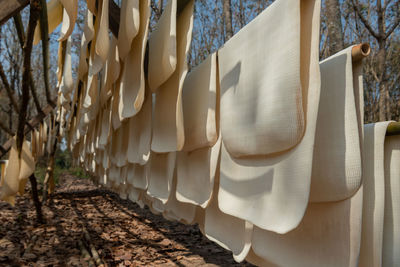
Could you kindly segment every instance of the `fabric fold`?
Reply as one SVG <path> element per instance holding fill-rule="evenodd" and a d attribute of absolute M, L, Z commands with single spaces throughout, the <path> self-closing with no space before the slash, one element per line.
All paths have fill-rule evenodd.
<path fill-rule="evenodd" d="M 225 44 L 218 53 L 221 100 L 220 115 L 222 140 L 220 182 L 218 198 L 218 205 L 222 212 L 249 222 L 263 229 L 283 234 L 295 229 L 303 218 L 309 199 L 315 131 L 319 101 L 320 87 L 320 77 L 318 64 L 320 1 L 277 0 Z M 276 138 L 286 139 L 284 147 Z M 268 104 L 271 99 L 275 100 L 277 104 Z M 274 76 L 272 85 L 267 81 Z M 287 100 L 285 92 L 292 94 Z M 276 110 L 269 112 L 275 106 L 280 106 Z M 278 63 L 287 65 L 278 68 Z M 275 143 L 269 147 L 270 142 Z M 267 154 L 279 151 L 279 153 Z"/>
<path fill-rule="evenodd" d="M 184 144 L 183 114 L 182 111 L 182 88 L 186 75 L 188 69 L 187 64 L 187 57 L 190 47 L 193 24 L 193 11 L 194 1 L 191 0 L 180 15 L 177 24 L 177 66 L 171 77 L 161 86 L 157 92 L 154 106 L 153 129 L 153 134 L 151 147 L 152 151 L 159 153 L 163 153 L 181 150 Z M 149 86 L 151 87 L 149 78 Z M 152 53 L 150 48 L 149 53 Z"/>
<path fill-rule="evenodd" d="M 177 0 L 168 0 L 167 4 L 154 30 L 149 38 L 149 53 L 148 78 L 149 86 L 152 92 L 156 92 L 162 84 L 169 79 L 176 69 L 177 63 L 177 41 L 177 27 L 180 23 L 176 20 L 177 12 Z"/>
<path fill-rule="evenodd" d="M 67 39 L 72 33 L 74 29 L 78 13 L 78 0 L 60 0 L 64 8 L 63 15 L 63 23 L 61 29 L 60 37 L 58 41 L 61 42 L 67 40 Z"/>
<path fill-rule="evenodd" d="M 397 266 L 400 262 L 400 167 L 400 138 L 397 136 L 386 137 L 385 144 L 385 201 L 383 231 L 382 266 Z"/>
<path fill-rule="evenodd" d="M 385 181 L 386 171 L 385 164 L 386 160 L 385 157 L 386 153 L 385 148 L 385 138 L 387 127 L 390 122 L 382 122 L 374 124 L 368 124 L 364 126 L 364 145 L 363 158 L 364 162 L 363 167 L 363 185 L 365 193 L 363 200 L 362 229 L 360 256 L 360 266 L 382 266 L 383 241 L 384 223 L 385 199 Z"/>
<path fill-rule="evenodd" d="M 358 69 L 362 69 L 362 64 L 353 64 L 352 59 L 352 46 L 326 59 L 320 63 L 321 75 L 321 88 L 320 103 L 318 112 L 312 173 L 310 195 L 310 202 L 319 202 L 338 201 L 346 199 L 352 196 L 361 187 L 362 167 L 361 146 L 363 139 L 362 135 L 363 117 L 363 102 L 357 102 L 357 95 L 363 95 L 362 79 L 358 83 L 358 74 L 362 75 Z"/>
<path fill-rule="evenodd" d="M 133 40 L 129 52 L 125 58 L 121 81 L 119 91 L 120 89 L 119 111 L 120 120 L 134 116 L 141 110 L 145 95 L 145 89 L 146 85 L 144 71 L 144 61 L 148 31 L 148 27 L 150 16 L 150 0 L 142 0 L 140 3 L 140 25 L 138 34 Z"/>
<path fill-rule="evenodd" d="M 140 0 L 122 0 L 121 11 L 118 35 L 118 48 L 120 55 L 120 57 L 123 61 L 131 49 L 131 45 L 132 41 L 139 32 L 139 28 L 141 24 L 141 15 L 139 4 L 140 6 Z M 142 15 L 146 16 L 146 14 L 142 14 Z"/>

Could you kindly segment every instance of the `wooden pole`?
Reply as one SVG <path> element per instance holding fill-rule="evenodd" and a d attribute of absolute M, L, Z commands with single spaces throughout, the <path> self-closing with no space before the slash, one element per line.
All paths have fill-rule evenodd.
<path fill-rule="evenodd" d="M 388 126 L 387 128 L 386 135 L 387 136 L 400 135 L 400 122 L 391 122 Z"/>
<path fill-rule="evenodd" d="M 24 57 L 23 62 L 22 87 L 22 94 L 20 102 L 19 117 L 18 123 L 16 143 L 19 156 L 21 155 L 22 146 L 25 134 L 24 133 L 27 112 L 27 108 L 29 101 L 29 90 L 30 86 L 29 79 L 31 68 L 31 55 L 33 43 L 34 31 L 39 17 L 40 5 L 39 0 L 31 0 L 30 5 L 30 11 L 28 27 L 27 32 L 27 36 L 23 50 Z"/>
<path fill-rule="evenodd" d="M 25 35 L 22 20 L 20 14 L 18 14 L 14 16 L 14 22 L 17 32 L 18 38 L 20 43 L 21 49 L 24 49 Z M 41 109 L 39 100 L 36 92 L 36 88 L 34 82 L 33 77 L 31 72 L 29 72 L 29 83 L 31 91 L 32 96 L 38 113 L 43 113 L 42 109 Z"/>
<path fill-rule="evenodd" d="M 43 219 L 41 208 L 41 201 L 40 203 L 37 187 L 37 182 L 36 178 L 33 173 L 29 178 L 31 184 L 32 196 L 36 210 L 37 220 L 37 222 L 41 224 L 44 222 Z"/>
<path fill-rule="evenodd" d="M 370 49 L 370 45 L 367 43 L 362 43 L 357 45 L 352 48 L 352 61 L 355 62 L 359 61 L 363 59 L 369 55 L 371 50 Z"/>
<path fill-rule="evenodd" d="M 43 65 L 44 73 L 44 80 L 46 97 L 47 103 L 53 106 L 54 107 L 56 106 L 52 99 L 50 92 L 49 77 L 49 45 L 48 22 L 47 7 L 46 0 L 40 0 L 41 5 L 40 20 L 40 28 L 41 32 L 42 48 Z"/>

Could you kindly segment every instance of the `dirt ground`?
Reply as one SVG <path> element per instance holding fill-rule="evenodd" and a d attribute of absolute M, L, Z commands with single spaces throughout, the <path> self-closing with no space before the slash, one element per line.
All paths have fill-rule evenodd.
<path fill-rule="evenodd" d="M 67 174 L 61 177 L 60 184 L 54 196 L 43 209 L 44 216 L 46 221 L 45 225 L 37 225 L 35 212 L 29 191 L 23 196 L 17 198 L 16 206 L 12 207 L 4 202 L 0 202 L 0 266 L 123 266 L 253 266 L 247 263 L 235 264 L 230 252 L 213 243 L 203 236 L 197 226 L 191 226 L 165 220 L 162 216 L 153 215 L 148 209 L 142 209 L 132 202 L 120 199 L 117 195 L 97 187 L 88 180 L 81 180 Z M 96 251 L 99 257 L 95 257 Z"/>

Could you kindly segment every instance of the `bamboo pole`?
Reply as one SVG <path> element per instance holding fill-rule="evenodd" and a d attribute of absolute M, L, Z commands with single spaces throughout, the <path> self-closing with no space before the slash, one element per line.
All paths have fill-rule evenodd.
<path fill-rule="evenodd" d="M 355 62 L 359 61 L 363 59 L 369 55 L 371 50 L 370 49 L 370 45 L 367 43 L 362 43 L 357 45 L 352 48 L 352 61 Z"/>
<path fill-rule="evenodd" d="M 400 135 L 400 122 L 391 122 L 388 126 L 387 128 L 386 135 L 387 136 Z"/>

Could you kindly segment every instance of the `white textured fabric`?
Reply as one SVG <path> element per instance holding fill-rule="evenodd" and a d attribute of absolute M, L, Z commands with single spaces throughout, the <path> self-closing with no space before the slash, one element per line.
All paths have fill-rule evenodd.
<path fill-rule="evenodd" d="M 101 133 L 99 139 L 99 144 L 103 146 L 104 146 L 108 143 L 109 139 L 110 132 L 111 128 L 111 110 L 110 108 L 111 102 L 107 103 L 103 109 L 103 112 L 101 126 Z"/>
<path fill-rule="evenodd" d="M 111 118 L 112 126 L 114 130 L 118 129 L 121 125 L 121 121 L 119 115 L 118 109 L 119 103 L 119 95 L 118 80 L 116 83 L 117 85 L 114 90 L 112 96 L 111 104 L 112 102 L 111 109 Z"/>
<path fill-rule="evenodd" d="M 127 144 L 127 158 L 128 162 L 133 163 L 144 165 L 147 162 L 150 156 L 151 136 L 151 130 L 152 108 L 152 98 L 151 93 L 147 90 L 144 103 L 142 108 L 139 113 L 132 117 L 128 119 L 129 129 L 130 134 L 128 143 Z"/>
<path fill-rule="evenodd" d="M 47 2 L 47 9 L 48 31 L 49 36 L 58 26 L 62 21 L 63 15 L 63 7 L 60 1 L 61 0 L 51 0 Z M 41 34 L 40 23 L 39 21 L 35 29 L 34 36 L 33 45 L 37 45 L 41 39 Z"/>
<path fill-rule="evenodd" d="M 252 238 L 252 247 L 255 253 L 264 260 L 278 266 L 321 267 L 319 266 L 334 267 L 357 266 L 359 257 L 361 233 L 362 205 L 363 191 L 362 187 L 351 198 L 341 201 L 336 202 L 310 203 L 304 216 L 298 227 L 291 231 L 283 235 L 261 229 L 257 227 L 254 227 Z"/>
<path fill-rule="evenodd" d="M 127 181 L 134 187 L 138 189 L 146 190 L 148 186 L 149 166 L 149 165 L 129 164 L 128 163 L 127 176 Z"/>
<path fill-rule="evenodd" d="M 362 68 L 361 64 L 352 64 L 352 46 L 326 59 L 320 63 L 321 75 L 321 91 L 317 122 L 313 163 L 310 198 L 310 202 L 314 202 L 337 201 L 346 199 L 354 194 L 361 185 L 362 167 L 361 152 L 362 134 L 363 116 L 358 117 L 362 108 L 363 102 L 356 101 L 356 96 L 363 94 L 362 85 L 353 85 L 353 73 L 355 77 L 359 72 L 356 68 Z"/>
<path fill-rule="evenodd" d="M 173 179 L 175 166 L 176 156 L 176 152 L 166 153 L 158 153 L 152 152 L 150 156 L 150 167 L 149 182 L 147 192 L 148 195 L 159 200 L 162 204 L 166 203 L 169 197 L 171 190 Z"/>
<path fill-rule="evenodd" d="M 218 208 L 218 185 L 219 179 L 217 174 L 215 183 L 213 196 L 208 207 L 205 209 L 204 220 L 204 232 L 205 236 L 219 245 L 228 250 L 232 251 L 233 257 L 238 262 L 242 262 L 247 255 L 251 247 L 251 237 L 253 228 L 252 224 L 241 219 L 224 213 Z"/>
<path fill-rule="evenodd" d="M 285 233 L 295 228 L 300 222 L 307 206 L 309 195 L 316 121 L 319 101 L 320 79 L 318 62 L 320 1 L 277 0 L 262 13 L 226 43 L 219 54 L 219 61 L 221 88 L 221 125 L 222 139 L 220 183 L 218 200 L 220 211 L 250 222 L 263 229 L 281 233 Z M 298 145 L 287 151 L 270 155 L 266 154 L 287 149 L 295 145 L 298 135 L 304 128 L 301 123 L 304 111 L 306 124 L 304 136 Z M 291 145 L 269 150 L 281 141 L 275 139 L 280 135 Z M 298 98 L 288 102 L 289 97 L 281 86 L 289 89 L 288 94 L 297 94 Z M 247 158 L 235 158 L 234 155 L 247 155 L 254 155 Z M 264 77 L 275 77 L 274 81 L 269 81 Z M 276 104 L 269 103 L 269 99 L 275 99 Z M 292 66 L 297 66 L 295 70 L 288 72 Z M 271 142 L 275 145 L 270 147 L 265 145 Z M 286 132 L 297 132 L 293 135 Z M 265 156 L 257 156 L 260 152 Z M 270 109 L 276 107 L 275 111 Z"/>
<path fill-rule="evenodd" d="M 386 138 L 385 143 L 385 199 L 383 233 L 382 264 L 382 266 L 389 267 L 400 266 L 400 140 L 399 136 L 391 136 Z"/>
<path fill-rule="evenodd" d="M 5 172 L 4 176 L 2 180 L 0 195 L 0 199 L 6 201 L 12 205 L 14 205 L 15 201 L 15 196 L 19 189 L 19 181 L 20 161 L 18 157 L 18 153 L 15 139 L 13 137 L 11 147 L 9 154 L 8 162 L 5 168 Z"/>
<path fill-rule="evenodd" d="M 266 266 L 271 267 L 278 267 L 278 265 L 274 264 L 271 263 L 255 254 L 253 250 L 254 249 L 250 249 L 250 250 L 245 259 L 248 262 L 252 264 L 257 266 L 261 266 L 266 267 Z"/>
<path fill-rule="evenodd" d="M 21 157 L 18 156 L 18 154 L 15 137 L 13 138 L 9 155 L 9 159 L 5 168 L 4 177 L 2 173 L 0 193 L 0 199 L 6 201 L 12 205 L 14 205 L 15 201 L 15 196 L 18 192 L 22 194 L 24 190 L 26 182 L 30 175 L 34 172 L 35 168 L 35 160 L 32 154 L 31 149 L 31 145 L 27 141 L 23 141 L 21 153 Z"/>
<path fill-rule="evenodd" d="M 89 42 L 93 39 L 94 35 L 93 14 L 89 11 L 91 10 L 87 10 L 82 38 L 81 43 L 80 55 L 78 71 L 78 79 L 83 81 L 83 77 L 87 74 L 88 70 L 87 57 L 88 59 L 88 46 Z"/>
<path fill-rule="evenodd" d="M 100 101 L 100 106 L 103 107 L 111 96 L 113 85 L 116 82 L 120 75 L 120 71 L 121 67 L 120 65 L 119 52 L 117 46 L 117 40 L 113 37 L 111 37 L 110 52 L 109 50 L 108 58 L 105 65 L 104 70 L 103 86 L 101 90 Z"/>
<path fill-rule="evenodd" d="M 148 80 L 151 91 L 156 92 L 161 85 L 168 80 L 168 78 L 172 75 L 176 68 L 177 62 L 177 28 L 176 14 L 177 10 L 177 0 L 169 0 L 156 26 L 149 39 L 149 52 L 148 75 Z"/>
<path fill-rule="evenodd" d="M 95 55 L 94 53 L 92 68 L 89 69 L 92 75 L 98 73 L 103 67 L 108 57 L 109 52 L 110 48 L 109 27 L 109 0 L 101 0 L 101 7 L 100 11 L 101 15 L 97 18 L 101 21 L 94 23 L 99 26 L 96 29 L 96 42 L 94 43 L 95 47 Z"/>
<path fill-rule="evenodd" d="M 60 42 L 66 40 L 72 33 L 74 29 L 76 20 L 77 19 L 78 9 L 78 0 L 60 0 L 64 8 L 63 19 L 63 23 L 61 29 L 61 35 L 58 41 Z"/>
<path fill-rule="evenodd" d="M 176 197 L 179 201 L 198 205 L 204 208 L 208 205 L 214 185 L 214 179 L 220 151 L 221 139 L 217 141 L 218 135 L 217 119 L 218 115 L 217 104 L 219 100 L 219 89 L 217 85 L 217 69 L 216 54 L 214 53 L 198 66 L 192 70 L 185 79 L 182 91 L 182 97 L 184 121 L 184 127 L 185 143 L 182 151 L 178 152 L 177 157 L 177 180 Z"/>
<path fill-rule="evenodd" d="M 121 127 L 119 128 L 120 132 L 120 135 L 117 142 L 118 145 L 116 157 L 116 163 L 117 167 L 122 167 L 126 165 L 128 163 L 127 158 L 127 151 L 128 147 L 127 145 L 130 139 L 130 128 L 128 123 L 127 122 L 123 122 Z"/>
<path fill-rule="evenodd" d="M 364 126 L 364 134 L 363 161 L 363 185 L 365 193 L 363 200 L 362 229 L 362 234 L 360 254 L 360 266 L 381 266 L 382 260 L 383 220 L 384 222 L 385 190 L 384 147 L 385 138 L 388 122 L 383 122 L 374 124 L 368 124 Z"/>
<path fill-rule="evenodd" d="M 187 224 L 191 224 L 195 222 L 196 212 L 196 206 L 192 204 L 186 203 L 181 202 L 176 199 L 176 193 L 175 195 L 176 187 L 176 171 L 175 169 L 172 183 L 171 192 L 169 196 L 168 200 L 165 204 L 165 209 L 163 213 L 163 216 L 168 219 L 172 219 L 178 221 L 180 221 Z"/>
<path fill-rule="evenodd" d="M 217 86 L 217 57 L 216 53 L 213 53 L 198 66 L 193 69 L 186 77 L 183 85 L 182 94 L 182 99 L 184 122 L 184 129 L 185 141 L 183 151 L 192 151 L 199 148 L 210 147 L 214 145 L 218 138 L 217 119 L 217 103 L 219 100 Z"/>
<path fill-rule="evenodd" d="M 194 1 L 190 0 L 185 7 L 178 19 L 177 26 L 177 63 L 176 70 L 168 80 L 162 84 L 157 92 L 154 106 L 153 133 L 151 149 L 156 152 L 161 153 L 176 151 L 181 150 L 184 144 L 183 111 L 182 113 L 182 88 L 187 72 L 187 56 L 189 51 L 191 40 L 193 24 L 193 11 Z M 151 55 L 152 51 L 150 48 L 149 52 Z M 149 87 L 150 85 L 150 75 L 149 77 Z"/>
<path fill-rule="evenodd" d="M 227 151 L 234 157 L 241 157 L 276 153 L 293 148 L 303 137 L 305 125 L 305 98 L 307 89 L 301 82 L 301 76 L 302 68 L 307 67 L 301 59 L 301 55 L 305 48 L 299 47 L 301 40 L 300 34 L 301 32 L 300 25 L 303 18 L 300 8 L 300 1 L 294 0 L 280 0 L 275 2 L 266 9 L 228 41 L 218 52 L 221 90 L 221 129 L 224 143 Z M 316 26 L 308 29 L 314 34 Z"/>
<path fill-rule="evenodd" d="M 122 0 L 121 9 L 119 28 L 118 35 L 118 48 L 120 56 L 123 61 L 131 49 L 131 45 L 132 41 L 138 33 L 139 31 L 141 16 L 142 15 L 146 16 L 146 14 L 141 14 L 139 7 L 139 0 Z"/>
<path fill-rule="evenodd" d="M 316 142 L 314 152 L 311 194 L 315 194 L 314 200 L 321 203 L 309 203 L 305 214 L 299 225 L 291 231 L 282 235 L 256 227 L 254 227 L 252 246 L 254 254 L 249 256 L 250 262 L 271 266 L 358 266 L 361 237 L 361 226 L 363 198 L 363 189 L 361 185 L 361 152 L 363 133 L 361 129 L 363 118 L 359 98 L 362 93 L 362 87 L 359 83 L 359 66 L 352 68 L 351 47 L 327 59 L 320 64 L 322 81 L 316 130 Z M 307 5 L 306 1 L 301 4 Z"/>
<path fill-rule="evenodd" d="M 121 119 L 132 117 L 138 113 L 142 107 L 145 95 L 144 59 L 148 32 L 148 27 L 150 15 L 150 0 L 142 0 L 140 3 L 140 26 L 138 34 L 133 40 L 131 48 L 125 59 L 124 64 L 120 86 L 119 115 Z"/>
<path fill-rule="evenodd" d="M 189 203 L 201 206 L 203 208 L 207 207 L 211 198 L 213 191 L 216 172 L 221 146 L 221 139 L 219 138 L 212 148 L 208 147 L 202 148 L 189 152 L 183 151 L 177 152 L 177 180 L 176 197 L 178 201 Z"/>
<path fill-rule="evenodd" d="M 73 89 L 74 85 L 74 83 L 72 75 L 72 69 L 71 48 L 71 44 L 72 40 L 70 36 L 67 40 L 63 70 L 63 74 L 59 90 L 60 90 L 62 96 L 63 96 L 60 101 L 61 104 L 64 108 L 69 109 L 69 105 L 71 101 L 71 93 Z"/>

